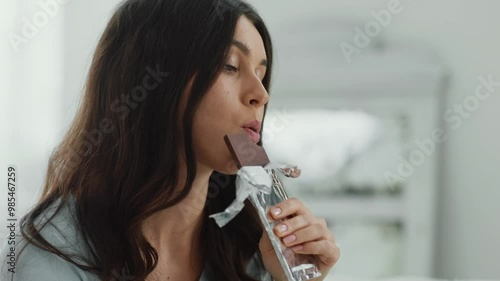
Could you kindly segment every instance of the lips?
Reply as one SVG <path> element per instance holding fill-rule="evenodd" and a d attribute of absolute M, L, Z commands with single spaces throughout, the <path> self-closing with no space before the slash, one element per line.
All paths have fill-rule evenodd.
<path fill-rule="evenodd" d="M 242 127 L 249 135 L 252 140 L 256 143 L 258 143 L 260 139 L 260 133 L 259 133 L 261 129 L 261 122 L 257 120 L 253 120 L 243 125 Z"/>

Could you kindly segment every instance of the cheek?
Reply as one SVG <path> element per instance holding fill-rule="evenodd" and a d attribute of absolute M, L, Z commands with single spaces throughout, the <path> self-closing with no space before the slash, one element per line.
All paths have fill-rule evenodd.
<path fill-rule="evenodd" d="M 228 97 L 226 92 L 216 92 L 210 91 L 205 97 L 198 109 L 194 119 L 193 130 L 193 143 L 198 162 L 212 169 L 225 174 L 233 174 L 237 172 L 236 166 L 223 139 L 226 134 L 238 132 L 237 105 Z"/>
<path fill-rule="evenodd" d="M 226 132 L 219 130 L 215 130 L 202 126 L 194 125 L 193 140 L 194 149 L 198 162 L 209 168 L 225 174 L 231 174 L 236 172 L 236 167 L 229 151 L 225 144 L 223 138 Z"/>

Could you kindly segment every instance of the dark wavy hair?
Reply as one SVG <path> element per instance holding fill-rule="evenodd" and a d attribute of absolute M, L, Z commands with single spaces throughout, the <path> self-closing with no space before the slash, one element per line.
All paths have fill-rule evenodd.
<path fill-rule="evenodd" d="M 121 272 L 125 264 L 136 280 L 142 280 L 156 268 L 159 254 L 146 240 L 141 230 L 141 223 L 152 214 L 170 207 L 182 201 L 189 193 L 196 174 L 196 158 L 192 146 L 192 122 L 198 105 L 223 68 L 240 15 L 251 20 L 262 37 L 267 55 L 268 69 L 263 80 L 264 86 L 269 93 L 273 58 L 271 38 L 263 21 L 252 6 L 242 1 L 229 0 L 126 0 L 117 7 L 97 45 L 89 72 L 81 105 L 69 130 L 50 156 L 43 192 L 39 201 L 22 220 L 22 234 L 30 243 L 55 254 L 85 270 L 96 273 L 102 280 L 112 279 L 113 270 Z M 225 209 L 235 197 L 235 176 L 214 172 L 210 177 L 202 237 L 206 239 L 201 250 L 217 280 L 254 280 L 245 273 L 245 266 L 258 249 L 262 226 L 254 209 L 248 202 L 243 211 L 224 228 L 219 228 L 208 215 Z M 66 254 L 43 238 L 35 222 L 56 200 L 67 201 L 75 197 L 78 226 L 93 259 L 92 264 L 84 264 L 72 256 Z M 187 179 L 181 193 L 173 191 L 179 182 L 179 147 L 184 147 L 187 166 Z M 192 90 L 183 117 L 179 107 L 182 93 L 193 76 Z M 182 137 L 180 137 L 178 124 L 182 124 Z"/>

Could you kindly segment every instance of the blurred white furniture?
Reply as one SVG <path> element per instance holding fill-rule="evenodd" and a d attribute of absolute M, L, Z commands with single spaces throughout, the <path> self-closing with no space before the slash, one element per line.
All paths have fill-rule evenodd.
<path fill-rule="evenodd" d="M 279 147 L 295 140 L 286 130 L 286 126 L 293 126 L 295 112 L 306 110 L 365 112 L 397 127 L 399 131 L 385 131 L 401 145 L 394 150 L 394 155 L 385 155 L 373 152 L 370 161 L 379 161 L 381 166 L 388 161 L 393 161 L 382 170 L 398 174 L 398 166 L 418 148 L 414 140 L 422 141 L 430 138 L 435 130 L 441 127 L 441 118 L 439 114 L 440 98 L 446 85 L 446 73 L 438 60 L 425 52 L 385 47 L 378 49 L 371 47 L 366 49 L 350 63 L 346 63 L 345 58 L 331 47 L 339 46 L 337 39 L 318 33 L 310 34 L 294 34 L 296 40 L 283 38 L 277 45 L 279 60 L 277 74 L 273 81 L 269 109 L 271 113 L 266 120 L 289 118 L 282 127 L 267 128 L 267 144 L 264 138 L 264 144 L 272 159 L 294 159 L 285 157 L 299 153 L 295 151 L 282 152 Z M 389 226 L 386 230 L 372 233 L 385 233 L 381 238 L 396 240 L 398 236 L 391 238 L 394 233 L 400 233 L 401 254 L 401 259 L 384 261 L 381 252 L 389 248 L 383 244 L 367 246 L 364 256 L 352 257 L 348 264 L 339 263 L 339 275 L 357 270 L 358 276 L 369 278 L 404 275 L 427 277 L 433 276 L 436 197 L 438 189 L 438 162 L 439 148 L 436 143 L 435 150 L 416 166 L 412 174 L 402 176 L 401 190 L 390 196 L 343 195 L 339 196 L 329 193 L 329 187 L 334 187 L 335 178 L 331 179 L 331 186 L 323 182 L 319 191 L 313 193 L 309 187 L 288 187 L 289 193 L 302 199 L 316 216 L 324 217 L 334 229 L 339 222 L 352 224 L 356 230 L 344 232 L 349 238 L 360 232 L 370 233 L 374 228 L 369 227 L 379 224 Z M 387 268 L 393 265 L 394 269 L 369 269 L 371 261 Z M 363 176 L 363 155 L 356 167 Z M 343 248 L 339 240 L 344 257 L 349 257 L 348 249 Z M 301 158 L 294 163 L 305 169 Z M 316 147 L 310 145 L 301 149 L 312 150 Z M 297 130 L 296 135 L 302 139 L 301 132 Z M 335 137 L 330 140 L 335 146 Z M 356 179 L 356 173 L 350 177 Z M 341 41 L 346 38 L 344 33 Z"/>

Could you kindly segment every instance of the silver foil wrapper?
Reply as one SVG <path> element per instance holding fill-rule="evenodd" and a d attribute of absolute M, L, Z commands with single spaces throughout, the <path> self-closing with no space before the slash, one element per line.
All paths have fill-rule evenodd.
<path fill-rule="evenodd" d="M 272 179 L 272 188 L 269 194 L 261 192 L 251 193 L 249 198 L 256 209 L 272 244 L 286 276 L 289 281 L 298 281 L 309 280 L 321 276 L 321 271 L 317 268 L 315 259 L 309 255 L 296 254 L 292 249 L 284 245 L 279 237 L 274 234 L 274 227 L 286 219 L 274 220 L 270 215 L 269 211 L 271 207 L 289 198 L 282 183 L 278 175 L 278 173 L 288 177 L 299 177 L 300 171 L 296 167 L 284 166 L 271 168 L 266 167 L 266 171 Z"/>

